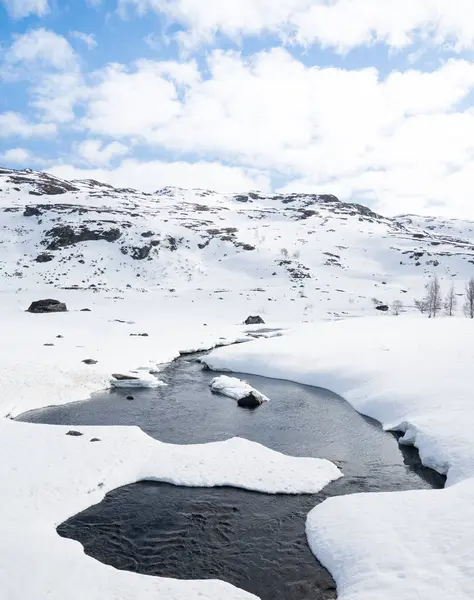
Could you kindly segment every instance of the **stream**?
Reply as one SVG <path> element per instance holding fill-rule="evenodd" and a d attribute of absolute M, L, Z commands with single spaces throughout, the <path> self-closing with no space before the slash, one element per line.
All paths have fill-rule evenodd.
<path fill-rule="evenodd" d="M 88 555 L 117 568 L 146 574 L 184 579 L 219 578 L 255 594 L 263 600 L 328 600 L 336 597 L 335 585 L 331 577 L 310 552 L 304 532 L 306 516 L 313 507 L 329 497 L 351 493 L 443 488 L 444 478 L 421 465 L 416 449 L 398 445 L 396 436 L 382 430 L 378 423 L 359 414 L 343 399 L 327 390 L 255 376 L 236 374 L 272 400 L 255 410 L 240 409 L 234 400 L 210 393 L 209 382 L 217 374 L 205 370 L 192 356 L 178 359 L 166 367 L 159 377 L 169 385 L 157 389 L 139 390 L 113 390 L 94 395 L 90 400 L 32 411 L 18 417 L 22 421 L 76 426 L 95 425 L 137 425 L 151 436 L 164 442 L 184 444 L 208 442 L 241 436 L 290 455 L 326 458 L 335 462 L 344 473 L 344 477 L 330 484 L 319 493 L 294 496 L 261 494 L 233 488 L 185 488 L 162 483 L 142 482 L 111 491 L 102 501 L 58 526 L 59 535 L 80 541 Z"/>

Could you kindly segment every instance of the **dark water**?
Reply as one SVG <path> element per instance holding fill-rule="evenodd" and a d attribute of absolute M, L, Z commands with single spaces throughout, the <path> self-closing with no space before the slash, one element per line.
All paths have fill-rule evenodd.
<path fill-rule="evenodd" d="M 330 576 L 309 551 L 304 532 L 306 515 L 314 506 L 330 496 L 366 491 L 386 491 L 442 487 L 445 479 L 422 467 L 415 449 L 399 447 L 393 435 L 383 432 L 377 423 L 358 414 L 341 398 L 325 390 L 253 376 L 241 376 L 270 398 L 270 402 L 253 411 L 238 408 L 234 400 L 209 393 L 208 383 L 216 374 L 204 371 L 196 361 L 182 359 L 169 366 L 161 376 L 169 385 L 155 390 L 132 391 L 135 400 L 127 400 L 128 391 L 118 390 L 97 395 L 93 400 L 28 413 L 18 419 L 42 423 L 75 425 L 138 425 L 151 436 L 166 442 L 191 443 L 221 440 L 238 435 L 288 454 L 329 458 L 340 466 L 346 477 L 329 485 L 320 494 L 293 496 L 260 494 L 231 488 L 186 488 L 146 482 L 123 487 L 108 494 L 104 500 L 58 527 L 59 535 L 80 540 L 87 554 L 118 568 L 148 574 L 187 579 L 220 578 L 251 592 L 265 600 L 281 599 L 292 600 L 335 598 L 335 586 Z"/>

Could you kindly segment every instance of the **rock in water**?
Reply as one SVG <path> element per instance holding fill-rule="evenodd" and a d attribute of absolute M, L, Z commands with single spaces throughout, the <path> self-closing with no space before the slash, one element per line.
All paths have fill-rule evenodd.
<path fill-rule="evenodd" d="M 244 322 L 245 325 L 252 325 L 261 324 L 265 324 L 263 318 L 257 315 L 255 316 L 249 316 Z"/>
<path fill-rule="evenodd" d="M 27 311 L 31 313 L 45 313 L 62 312 L 66 312 L 67 308 L 66 304 L 54 299 L 45 299 L 32 302 L 30 306 Z"/>
<path fill-rule="evenodd" d="M 237 403 L 239 407 L 252 409 L 259 407 L 263 403 L 262 399 L 258 398 L 252 391 L 249 394 L 239 399 L 238 399 Z"/>

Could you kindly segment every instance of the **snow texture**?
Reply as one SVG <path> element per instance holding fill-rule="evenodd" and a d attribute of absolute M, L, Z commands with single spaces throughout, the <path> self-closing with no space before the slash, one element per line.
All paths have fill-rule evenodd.
<path fill-rule="evenodd" d="M 474 348 L 472 344 L 474 323 L 465 319 L 435 319 L 386 317 L 382 321 L 377 318 L 356 319 L 303 326 L 283 338 L 260 340 L 244 346 L 216 350 L 205 360 L 210 367 L 285 379 L 330 389 L 346 398 L 358 411 L 379 420 L 385 428 L 404 432 L 402 442 L 416 445 L 424 464 L 447 475 L 447 488 L 442 490 L 353 495 L 331 498 L 316 507 L 308 517 L 306 530 L 310 545 L 317 558 L 331 571 L 338 584 L 338 600 L 396 600 L 403 599 L 432 600 L 470 600 L 473 594 L 474 562 L 471 558 L 474 539 L 474 446 L 472 439 L 474 404 L 472 400 Z"/>
<path fill-rule="evenodd" d="M 210 383 L 211 391 L 227 396 L 236 400 L 241 400 L 251 394 L 261 403 L 269 401 L 267 397 L 258 391 L 245 381 L 239 379 L 237 378 L 223 375 L 213 379 Z"/>

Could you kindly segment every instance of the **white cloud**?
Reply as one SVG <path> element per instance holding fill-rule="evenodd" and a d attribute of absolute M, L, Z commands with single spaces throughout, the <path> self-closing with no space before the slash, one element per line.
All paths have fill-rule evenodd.
<path fill-rule="evenodd" d="M 269 190 L 269 180 L 267 176 L 255 170 L 226 166 L 218 163 L 202 162 L 193 163 L 156 161 L 142 162 L 132 159 L 123 162 L 115 169 L 79 169 L 69 165 L 57 165 L 48 170 L 53 174 L 62 178 L 71 179 L 93 178 L 120 187 L 130 187 L 151 192 L 166 186 L 209 189 L 225 192 L 236 192 L 254 189 Z"/>
<path fill-rule="evenodd" d="M 447 201 L 441 180 L 465 184 L 474 158 L 474 112 L 465 107 L 474 88 L 474 63 L 464 60 L 450 60 L 430 74 L 414 70 L 392 73 L 383 79 L 375 69 L 348 70 L 335 68 L 306 67 L 284 50 L 279 49 L 245 58 L 236 53 L 216 51 L 209 56 L 207 79 L 200 78 L 191 63 L 141 62 L 130 72 L 116 65 L 101 73 L 86 111 L 85 123 L 92 133 L 148 144 L 184 156 L 197 156 L 211 162 L 223 160 L 245 170 L 251 167 L 268 174 L 278 173 L 294 182 L 288 186 L 342 194 L 343 199 L 377 197 L 377 205 L 391 212 L 400 212 L 400 206 L 408 204 L 406 186 L 410 185 L 409 200 L 414 211 Z M 457 189 L 458 211 L 472 210 L 467 190 Z"/>
<path fill-rule="evenodd" d="M 146 134 L 146 130 L 155 128 L 166 123 L 179 111 L 180 105 L 174 84 L 164 78 L 160 64 L 143 61 L 136 70 L 131 72 L 119 65 L 111 65 L 99 75 L 100 79 L 99 83 L 91 92 L 91 97 L 84 123 L 87 128 L 97 133 L 115 136 L 130 136 Z"/>
<path fill-rule="evenodd" d="M 87 92 L 79 67 L 78 57 L 65 37 L 48 30 L 41 28 L 28 31 L 24 34 L 15 36 L 12 45 L 5 51 L 3 63 L 0 68 L 0 75 L 6 82 L 23 80 L 29 87 L 29 103 L 37 112 L 42 121 L 63 123 L 70 121 L 74 118 L 74 105 L 85 97 Z"/>
<path fill-rule="evenodd" d="M 19 19 L 26 17 L 32 14 L 42 17 L 49 11 L 48 0 L 0 0 L 12 18 Z"/>
<path fill-rule="evenodd" d="M 65 123 L 73 121 L 75 118 L 74 107 L 78 102 L 86 99 L 89 92 L 79 72 L 73 71 L 46 73 L 32 86 L 30 96 L 30 103 L 38 112 L 43 120 L 48 122 Z"/>
<path fill-rule="evenodd" d="M 76 151 L 79 157 L 85 161 L 88 165 L 95 166 L 100 166 L 109 164 L 112 159 L 123 156 L 128 153 L 128 148 L 119 142 L 112 142 L 108 144 L 104 144 L 102 141 L 93 139 L 83 141 L 77 145 Z"/>
<path fill-rule="evenodd" d="M 97 47 L 97 42 L 94 34 L 87 34 L 83 32 L 77 31 L 72 31 L 69 35 L 73 38 L 78 40 L 82 42 L 86 45 L 88 49 L 92 49 Z"/>
<path fill-rule="evenodd" d="M 35 137 L 45 137 L 53 135 L 56 133 L 56 127 L 54 124 L 46 123 L 32 123 L 27 120 L 21 115 L 12 111 L 4 113 L 0 113 L 0 138 L 14 136 L 26 138 Z"/>
<path fill-rule="evenodd" d="M 470 0 L 369 0 L 225 0 L 137 0 L 118 0 L 120 12 L 126 14 L 126 7 L 133 7 L 141 14 L 151 11 L 160 12 L 187 26 L 186 32 L 180 35 L 182 42 L 187 45 L 212 42 L 217 32 L 238 39 L 245 35 L 277 34 L 286 40 L 294 40 L 302 44 L 320 44 L 344 52 L 359 46 L 383 42 L 395 48 L 410 46 L 417 37 L 439 45 L 451 44 L 458 50 L 474 48 L 474 3 Z"/>
<path fill-rule="evenodd" d="M 30 30 L 21 35 L 16 35 L 12 44 L 6 53 L 4 62 L 5 66 L 11 70 L 20 67 L 39 69 L 37 68 L 51 67 L 59 70 L 72 68 L 76 66 L 77 58 L 72 48 L 66 38 L 53 32 L 40 27 L 39 29 Z"/>
<path fill-rule="evenodd" d="M 30 152 L 23 148 L 13 148 L 15 149 L 10 149 L 0 155 L 0 159 L 6 162 L 6 164 L 25 165 L 30 158 Z"/>

